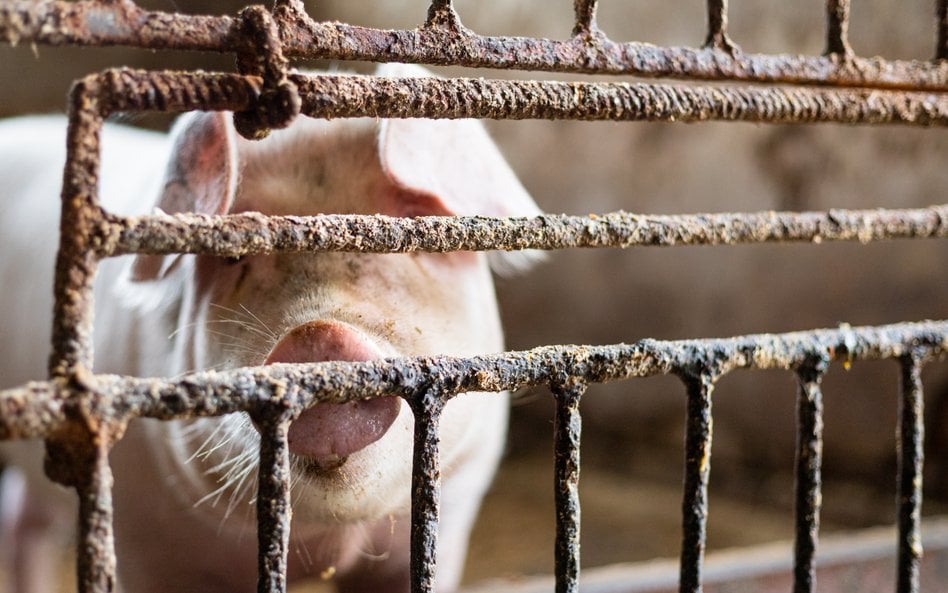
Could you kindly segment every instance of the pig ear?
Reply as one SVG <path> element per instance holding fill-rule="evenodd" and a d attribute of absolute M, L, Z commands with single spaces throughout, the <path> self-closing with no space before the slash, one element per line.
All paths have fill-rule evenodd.
<path fill-rule="evenodd" d="M 400 191 L 398 199 L 404 203 L 400 209 L 401 215 L 518 216 L 535 216 L 542 213 L 490 138 L 482 125 L 476 120 L 401 119 L 381 121 L 378 148 L 383 172 Z M 536 251 L 492 252 L 489 257 L 492 267 L 500 273 L 515 272 L 526 268 L 542 256 Z"/>
<path fill-rule="evenodd" d="M 188 212 L 212 215 L 226 214 L 232 206 L 236 187 L 237 170 L 235 136 L 229 115 L 225 112 L 194 112 L 180 118 L 171 132 L 173 147 L 160 194 L 155 205 L 158 211 L 168 214 Z M 179 265 L 182 256 L 138 255 L 130 268 L 130 279 L 135 282 L 151 281 L 166 277 Z"/>

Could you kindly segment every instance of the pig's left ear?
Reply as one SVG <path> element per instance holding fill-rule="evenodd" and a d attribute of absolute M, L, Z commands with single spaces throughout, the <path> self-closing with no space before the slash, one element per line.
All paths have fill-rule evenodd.
<path fill-rule="evenodd" d="M 430 215 L 486 216 L 499 217 L 540 215 L 541 211 L 506 162 L 480 122 L 472 120 L 393 119 L 381 121 L 378 150 L 383 171 L 392 183 L 401 190 L 405 203 L 401 215 L 413 216 Z M 542 257 L 541 251 L 490 252 L 489 257 L 492 269 L 503 274 L 524 270 Z"/>
<path fill-rule="evenodd" d="M 233 203 L 237 182 L 236 140 L 230 114 L 225 112 L 194 112 L 181 117 L 171 131 L 173 146 L 160 193 L 154 207 L 166 214 L 188 212 L 212 215 L 227 214 Z M 165 278 L 180 265 L 182 256 L 138 255 L 130 268 L 129 279 L 135 282 L 151 281 Z"/>

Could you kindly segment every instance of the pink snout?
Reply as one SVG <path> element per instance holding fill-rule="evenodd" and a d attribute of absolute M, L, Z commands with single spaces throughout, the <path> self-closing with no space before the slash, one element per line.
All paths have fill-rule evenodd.
<path fill-rule="evenodd" d="M 339 404 L 318 403 L 305 410 L 289 427 L 288 442 L 290 452 L 310 458 L 323 468 L 330 468 L 339 465 L 350 455 L 375 442 L 383 436 L 398 416 L 401 403 L 397 396 Z M 336 361 L 366 361 L 382 358 L 382 352 L 368 338 L 350 326 L 330 321 L 313 321 L 297 327 L 284 336 L 274 347 L 264 364 Z"/>

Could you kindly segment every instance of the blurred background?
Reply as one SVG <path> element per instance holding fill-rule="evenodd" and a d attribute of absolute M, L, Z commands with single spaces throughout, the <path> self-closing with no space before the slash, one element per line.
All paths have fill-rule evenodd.
<path fill-rule="evenodd" d="M 926 240 L 868 244 L 654 248 L 559 251 L 529 274 L 497 282 L 511 350 L 547 344 L 632 342 L 647 337 L 663 339 L 718 337 L 752 333 L 948 318 L 948 241 Z M 488 122 L 500 146 L 543 210 L 555 213 L 584 214 L 624 210 L 646 214 L 925 206 L 944 202 L 948 187 L 948 136 L 942 130 L 872 127 L 723 124 L 527 122 Z M 591 387 L 583 402 L 583 562 L 589 566 L 678 555 L 685 390 L 675 378 L 654 378 Z M 792 373 L 737 371 L 720 381 L 715 391 L 709 547 L 713 549 L 791 538 L 796 383 Z M 830 531 L 894 523 L 898 364 L 889 361 L 832 367 L 825 380 L 824 530 Z M 539 389 L 516 397 L 507 462 L 486 505 L 472 548 L 469 578 L 552 571 L 552 408 L 549 394 Z M 106 67 L 120 65 L 154 69 L 235 70 L 231 56 L 118 49 L 32 47 L 27 44 L 14 48 L 0 46 L 0 116 L 63 110 L 70 80 Z M 731 3 L 730 36 L 745 52 L 820 54 L 823 47 L 825 2 L 762 0 Z M 927 60 L 935 47 L 934 1 L 928 0 L 865 0 L 854 4 L 849 38 L 857 55 Z M 599 26 L 612 40 L 698 46 L 705 38 L 704 2 L 605 0 L 599 8 Z M 568 38 L 573 25 L 570 0 L 455 0 L 462 22 L 477 33 Z M 945 511 L 948 489 L 948 364 L 930 364 L 925 371 L 927 418 L 926 514 Z M 426 0 L 323 1 L 306 3 L 312 18 L 387 28 L 412 28 L 424 22 Z M 139 4 L 153 10 L 234 15 L 244 1 L 150 0 Z M 549 78 L 538 73 L 437 69 L 440 74 L 516 78 Z M 126 118 L 126 124 L 167 127 L 168 117 Z M 367 71 L 365 64 L 334 64 L 338 68 Z M 330 64 L 313 62 L 298 66 L 322 69 Z M 557 74 L 558 79 L 591 79 Z"/>

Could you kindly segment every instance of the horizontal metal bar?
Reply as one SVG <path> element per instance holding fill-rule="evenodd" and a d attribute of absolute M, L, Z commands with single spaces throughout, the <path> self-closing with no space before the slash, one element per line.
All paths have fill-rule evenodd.
<path fill-rule="evenodd" d="M 106 46 L 127 46 L 156 50 L 165 49 L 230 52 L 241 48 L 240 37 L 234 33 L 237 19 L 227 16 L 186 15 L 144 10 L 130 1 L 110 2 L 82 0 L 76 2 L 19 0 L 0 3 L 0 41 L 16 45 L 20 43 L 36 43 L 54 46 L 73 45 Z"/>
<path fill-rule="evenodd" d="M 621 212 L 588 216 L 544 215 L 531 218 L 445 217 L 396 218 L 380 215 L 271 216 L 249 213 L 218 217 L 194 214 L 161 215 L 142 217 L 107 217 L 98 234 L 97 251 L 103 257 L 137 253 L 159 254 L 196 253 L 227 256 L 306 251 L 347 251 L 385 253 L 427 251 L 542 249 L 693 245 L 728 245 L 779 242 L 820 243 L 834 241 L 857 241 L 863 243 L 889 239 L 948 238 L 948 204 L 919 209 L 891 210 L 832 210 L 828 212 L 774 212 L 677 215 L 644 215 Z"/>
<path fill-rule="evenodd" d="M 829 360 L 896 359 L 915 347 L 937 355 L 948 351 L 948 321 L 930 321 L 871 327 L 849 327 L 780 334 L 762 334 L 723 339 L 672 341 L 643 340 L 635 343 L 604 346 L 544 346 L 527 351 L 463 358 L 441 356 L 429 358 L 401 358 L 370 362 L 331 362 L 242 368 L 226 371 L 201 371 L 176 380 L 99 375 L 84 378 L 84 388 L 95 392 L 103 422 L 122 422 L 135 416 L 166 419 L 221 415 L 243 410 L 250 411 L 278 402 L 290 408 L 301 408 L 318 401 L 337 403 L 387 395 L 419 397 L 436 377 L 444 397 L 470 391 L 496 392 L 552 382 L 570 376 L 593 384 L 637 377 L 690 373 L 696 368 L 713 370 L 717 376 L 737 368 L 792 369 L 811 357 L 824 356 Z M 0 439 L 35 438 L 47 435 L 62 425 L 73 402 L 68 399 L 78 387 L 59 381 L 33 383 L 0 392 Z"/>
<path fill-rule="evenodd" d="M 434 26 L 395 31 L 360 27 L 334 22 L 316 23 L 291 3 L 281 3 L 274 12 L 287 57 L 419 63 L 547 71 L 752 82 L 850 86 L 941 91 L 948 90 L 948 61 L 925 62 L 853 57 L 747 54 L 716 48 L 662 47 L 636 42 L 616 43 L 603 36 L 580 35 L 564 41 L 518 37 L 479 36 L 463 28 L 456 30 Z M 0 3 L 0 42 L 58 45 L 121 45 L 152 49 L 170 49 L 230 52 L 242 49 L 247 43 L 235 32 L 237 19 L 229 17 L 190 16 L 145 11 L 128 1 L 105 4 L 88 1 L 70 2 L 31 2 L 22 0 Z"/>
<path fill-rule="evenodd" d="M 401 117 L 577 120 L 598 121 L 658 121 L 671 122 L 734 121 L 765 123 L 818 123 L 948 125 L 948 93 L 902 92 L 880 90 L 743 86 L 706 86 L 630 83 L 603 83 L 512 80 L 493 80 L 481 78 L 389 78 L 345 75 L 289 76 L 300 89 L 303 113 L 315 117 Z"/>

